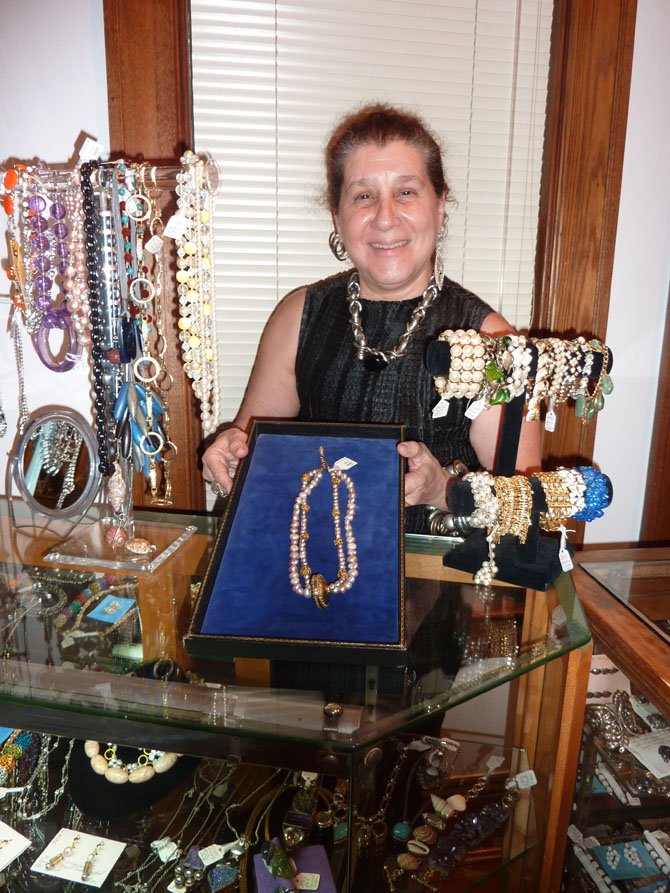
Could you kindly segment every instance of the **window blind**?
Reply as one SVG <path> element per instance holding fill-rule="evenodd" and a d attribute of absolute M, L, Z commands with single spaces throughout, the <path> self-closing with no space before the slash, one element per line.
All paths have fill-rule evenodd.
<path fill-rule="evenodd" d="M 553 0 L 427 0 L 410 4 L 396 0 L 295 0 L 291 2 L 256 0 L 191 0 L 191 25 L 195 151 L 212 153 L 221 168 L 221 185 L 215 217 L 216 283 L 222 419 L 233 419 L 242 397 L 262 328 L 277 301 L 288 291 L 341 269 L 326 245 L 332 222 L 322 199 L 324 183 L 322 152 L 328 135 L 339 117 L 366 102 L 387 101 L 419 112 L 441 139 L 454 202 L 449 207 L 446 273 L 485 299 L 518 328 L 529 325 L 531 306 Z"/>

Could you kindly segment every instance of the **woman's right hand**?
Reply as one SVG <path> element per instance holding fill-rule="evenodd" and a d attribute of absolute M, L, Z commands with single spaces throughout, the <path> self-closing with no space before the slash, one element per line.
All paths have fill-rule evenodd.
<path fill-rule="evenodd" d="M 206 481 L 217 483 L 226 494 L 230 493 L 234 476 L 240 460 L 248 454 L 247 435 L 245 431 L 237 427 L 230 427 L 221 433 L 205 451 L 203 455 L 203 475 Z"/>

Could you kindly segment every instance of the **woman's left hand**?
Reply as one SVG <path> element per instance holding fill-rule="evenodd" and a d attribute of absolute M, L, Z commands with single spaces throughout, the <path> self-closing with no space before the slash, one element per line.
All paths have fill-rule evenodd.
<path fill-rule="evenodd" d="M 438 461 L 423 443 L 411 441 L 398 443 L 397 448 L 398 453 L 408 461 L 408 470 L 405 477 L 405 503 L 409 506 L 427 504 L 443 510 L 447 508 L 445 499 L 447 478 L 444 470 L 440 465 Z"/>

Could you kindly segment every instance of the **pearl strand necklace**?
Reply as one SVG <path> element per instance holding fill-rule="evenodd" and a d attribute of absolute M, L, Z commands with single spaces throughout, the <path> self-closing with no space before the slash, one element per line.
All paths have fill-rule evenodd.
<path fill-rule="evenodd" d="M 219 394 L 217 338 L 213 281 L 214 250 L 212 220 L 215 196 L 207 181 L 206 163 L 190 150 L 181 157 L 182 168 L 177 177 L 177 204 L 179 212 L 187 222 L 183 238 L 176 238 L 178 260 L 176 277 L 178 285 L 180 319 L 178 324 L 185 372 L 192 381 L 193 392 L 200 401 L 203 433 L 207 435 L 215 431 L 219 422 Z"/>
<path fill-rule="evenodd" d="M 290 532 L 290 552 L 289 577 L 293 591 L 306 598 L 311 598 L 320 610 L 328 607 L 331 593 L 343 593 L 352 587 L 358 574 L 357 549 L 353 533 L 352 522 L 356 507 L 355 487 L 350 477 L 339 469 L 327 466 L 322 445 L 319 449 L 321 463 L 319 467 L 302 475 L 302 485 L 294 504 Z M 307 528 L 307 514 L 310 508 L 307 500 L 312 491 L 316 488 L 327 470 L 331 480 L 333 506 L 332 511 L 334 534 L 333 542 L 337 551 L 338 570 L 336 580 L 328 584 L 321 573 L 312 573 L 307 557 L 307 542 L 309 535 Z M 347 507 L 344 517 L 344 540 L 342 536 L 341 515 L 339 504 L 339 483 L 345 484 L 348 495 Z M 301 576 L 305 582 L 301 586 Z"/>

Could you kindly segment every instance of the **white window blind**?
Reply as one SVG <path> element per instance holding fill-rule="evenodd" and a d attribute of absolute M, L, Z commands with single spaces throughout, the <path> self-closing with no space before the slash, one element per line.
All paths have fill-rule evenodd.
<path fill-rule="evenodd" d="M 387 101 L 419 112 L 443 141 L 446 171 L 455 201 L 450 207 L 446 273 L 481 296 L 516 326 L 526 328 L 530 319 L 553 0 L 426 0 L 409 4 L 395 0 L 274 0 L 191 0 L 192 55 L 195 151 L 212 153 L 221 168 L 221 186 L 215 218 L 217 307 L 222 419 L 232 419 L 239 405 L 265 321 L 282 294 L 341 269 L 326 245 L 332 222 L 321 201 L 324 180 L 322 150 L 333 125 L 343 114 L 366 102 Z"/>

